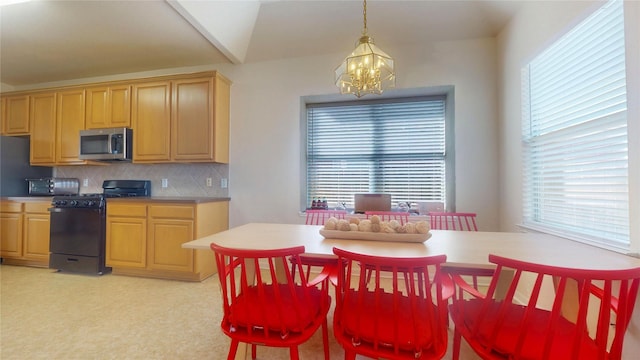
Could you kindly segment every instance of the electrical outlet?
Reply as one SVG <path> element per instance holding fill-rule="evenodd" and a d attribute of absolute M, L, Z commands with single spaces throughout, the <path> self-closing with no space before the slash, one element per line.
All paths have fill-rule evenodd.
<path fill-rule="evenodd" d="M 85 178 L 83 181 L 83 187 L 88 187 L 89 183 L 89 179 Z"/>
<path fill-rule="evenodd" d="M 221 188 L 227 188 L 228 186 L 228 179 L 224 178 L 222 178 L 221 181 Z"/>
<path fill-rule="evenodd" d="M 212 179 L 213 178 L 209 177 L 207 178 L 206 179 L 206 186 L 208 187 L 212 187 Z"/>
<path fill-rule="evenodd" d="M 168 186 L 168 179 L 164 178 L 163 180 L 162 178 L 162 188 L 167 188 Z"/>

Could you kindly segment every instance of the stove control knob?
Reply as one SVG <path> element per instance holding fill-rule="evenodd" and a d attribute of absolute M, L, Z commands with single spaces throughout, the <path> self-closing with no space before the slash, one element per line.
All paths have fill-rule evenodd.
<path fill-rule="evenodd" d="M 67 201 L 65 200 L 58 200 L 54 202 L 54 205 L 57 206 L 62 206 L 66 205 Z"/>
<path fill-rule="evenodd" d="M 78 201 L 76 200 L 71 200 L 70 202 L 70 206 L 74 206 L 72 207 L 78 206 Z"/>
<path fill-rule="evenodd" d="M 95 206 L 95 201 L 93 200 L 89 200 L 85 202 L 85 206 L 87 207 L 91 207 Z"/>

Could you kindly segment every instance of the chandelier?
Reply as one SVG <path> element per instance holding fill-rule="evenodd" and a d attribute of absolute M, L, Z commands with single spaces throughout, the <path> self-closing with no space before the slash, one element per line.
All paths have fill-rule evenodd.
<path fill-rule="evenodd" d="M 356 47 L 335 70 L 335 77 L 336 85 L 342 94 L 353 94 L 359 98 L 367 94 L 381 94 L 385 89 L 395 87 L 395 82 L 394 61 L 391 57 L 374 45 L 374 41 L 367 33 L 366 0 L 364 0 L 363 7 L 364 26 L 362 35 L 356 43 Z"/>

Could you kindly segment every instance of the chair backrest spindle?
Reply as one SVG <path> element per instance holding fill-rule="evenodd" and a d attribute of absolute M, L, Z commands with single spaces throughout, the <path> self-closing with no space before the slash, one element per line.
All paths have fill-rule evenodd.
<path fill-rule="evenodd" d="M 476 213 L 460 212 L 429 212 L 431 229 L 442 230 L 474 231 L 478 231 L 476 220 Z"/>
<path fill-rule="evenodd" d="M 403 225 L 409 221 L 409 212 L 381 211 L 365 211 L 365 215 L 368 220 L 371 216 L 375 215 L 379 216 L 381 221 L 385 221 L 396 220 L 401 223 L 399 225 Z"/>
<path fill-rule="evenodd" d="M 332 217 L 339 219 L 344 219 L 347 214 L 347 210 L 320 210 L 310 209 L 305 211 L 306 215 L 305 225 L 324 225 L 327 220 Z"/>

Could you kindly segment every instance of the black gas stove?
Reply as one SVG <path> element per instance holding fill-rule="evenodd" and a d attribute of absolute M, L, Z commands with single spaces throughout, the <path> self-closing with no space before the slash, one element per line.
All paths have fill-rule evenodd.
<path fill-rule="evenodd" d="M 115 197 L 149 197 L 151 193 L 151 183 L 147 180 L 108 180 L 103 182 L 103 193 L 83 194 L 54 196 L 52 200 L 50 235 L 50 258 L 49 267 L 61 271 L 96 274 L 102 274 L 110 272 L 111 268 L 107 267 L 105 263 L 106 223 L 106 198 Z"/>
<path fill-rule="evenodd" d="M 94 208 L 96 209 L 105 208 L 105 198 L 124 197 L 147 197 L 151 195 L 151 184 L 149 180 L 107 180 L 103 182 L 103 193 L 91 193 L 54 196 L 52 200 L 52 206 L 56 208 Z"/>
<path fill-rule="evenodd" d="M 94 193 L 92 194 L 87 194 L 67 195 L 55 196 L 52 201 L 52 205 L 56 208 L 105 208 L 105 196 L 101 193 Z"/>

